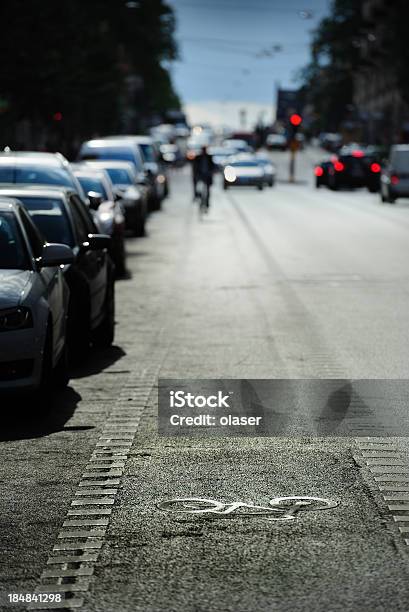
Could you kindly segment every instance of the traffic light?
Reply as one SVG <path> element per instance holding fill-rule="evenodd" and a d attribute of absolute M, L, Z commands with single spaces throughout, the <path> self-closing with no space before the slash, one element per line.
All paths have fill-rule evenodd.
<path fill-rule="evenodd" d="M 300 126 L 302 122 L 302 118 L 299 114 L 295 113 L 293 113 L 290 117 L 290 119 L 289 119 L 292 126 L 296 127 Z"/>

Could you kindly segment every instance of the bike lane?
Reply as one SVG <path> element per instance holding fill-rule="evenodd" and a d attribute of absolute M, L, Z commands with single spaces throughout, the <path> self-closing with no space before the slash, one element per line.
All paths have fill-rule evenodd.
<path fill-rule="evenodd" d="M 178 611 L 189 612 L 276 610 L 403 610 L 409 595 L 408 567 L 405 548 L 369 473 L 354 459 L 355 449 L 353 438 L 166 438 L 157 436 L 157 390 L 154 382 L 131 449 L 90 591 L 84 595 L 86 610 Z M 232 209 L 222 204 L 209 220 L 207 236 L 198 230 L 196 213 L 178 190 L 179 199 L 175 198 L 166 207 L 167 216 L 153 221 L 151 262 L 165 261 L 169 247 L 179 272 L 167 282 L 155 275 L 146 285 L 142 282 L 144 304 L 161 304 L 151 327 L 164 330 L 155 340 L 157 372 L 164 378 L 259 377 L 284 377 L 288 370 L 269 333 L 269 323 L 262 313 L 263 301 L 257 298 L 257 284 L 246 272 L 232 236 L 226 231 L 226 223 L 234 223 Z M 294 521 L 272 522 L 260 517 L 244 517 L 238 512 L 225 517 L 177 515 L 161 511 L 157 504 L 173 498 L 199 497 L 226 503 L 266 504 L 275 496 L 320 496 L 338 503 L 337 508 L 300 513 Z M 136 357 L 141 363 L 150 356 L 141 349 Z M 184 239 L 180 244 L 178 227 L 183 229 Z M 183 179 L 174 189 L 183 187 Z"/>

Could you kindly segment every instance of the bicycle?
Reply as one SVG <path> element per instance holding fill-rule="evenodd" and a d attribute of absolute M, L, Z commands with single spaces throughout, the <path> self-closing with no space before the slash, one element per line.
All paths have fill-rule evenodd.
<path fill-rule="evenodd" d="M 197 190 L 199 202 L 199 215 L 201 216 L 207 213 L 209 209 L 209 205 L 210 193 L 209 186 L 204 180 L 199 180 L 197 184 Z"/>
<path fill-rule="evenodd" d="M 300 511 L 314 511 L 334 508 L 339 504 L 328 499 L 309 496 L 289 496 L 287 497 L 277 497 L 270 500 L 268 506 L 256 505 L 256 504 L 240 502 L 226 503 L 215 500 L 199 498 L 178 498 L 164 501 L 157 504 L 158 509 L 169 512 L 199 515 L 209 514 L 216 515 L 220 518 L 230 515 L 238 510 L 243 509 L 238 515 L 247 517 L 254 516 L 258 516 L 270 521 L 279 521 L 294 520 Z"/>

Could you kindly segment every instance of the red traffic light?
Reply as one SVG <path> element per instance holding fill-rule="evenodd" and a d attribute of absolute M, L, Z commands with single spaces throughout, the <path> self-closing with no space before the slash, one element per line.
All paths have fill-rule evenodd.
<path fill-rule="evenodd" d="M 290 116 L 290 123 L 294 126 L 299 126 L 302 122 L 302 118 L 299 114 L 295 113 Z"/>
<path fill-rule="evenodd" d="M 53 120 L 58 122 L 62 121 L 63 117 L 62 113 L 58 111 L 53 114 Z"/>

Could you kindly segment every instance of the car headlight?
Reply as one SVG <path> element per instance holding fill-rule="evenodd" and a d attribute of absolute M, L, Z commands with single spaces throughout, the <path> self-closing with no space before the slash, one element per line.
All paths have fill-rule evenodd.
<path fill-rule="evenodd" d="M 233 168 L 229 166 L 227 166 L 224 171 L 224 174 L 226 181 L 231 182 L 233 182 L 237 179 L 236 174 Z"/>
<path fill-rule="evenodd" d="M 14 308 L 0 311 L 0 332 L 14 331 L 16 330 L 29 328 L 33 327 L 33 320 L 31 312 L 28 308 L 22 307 L 18 307 Z"/>

